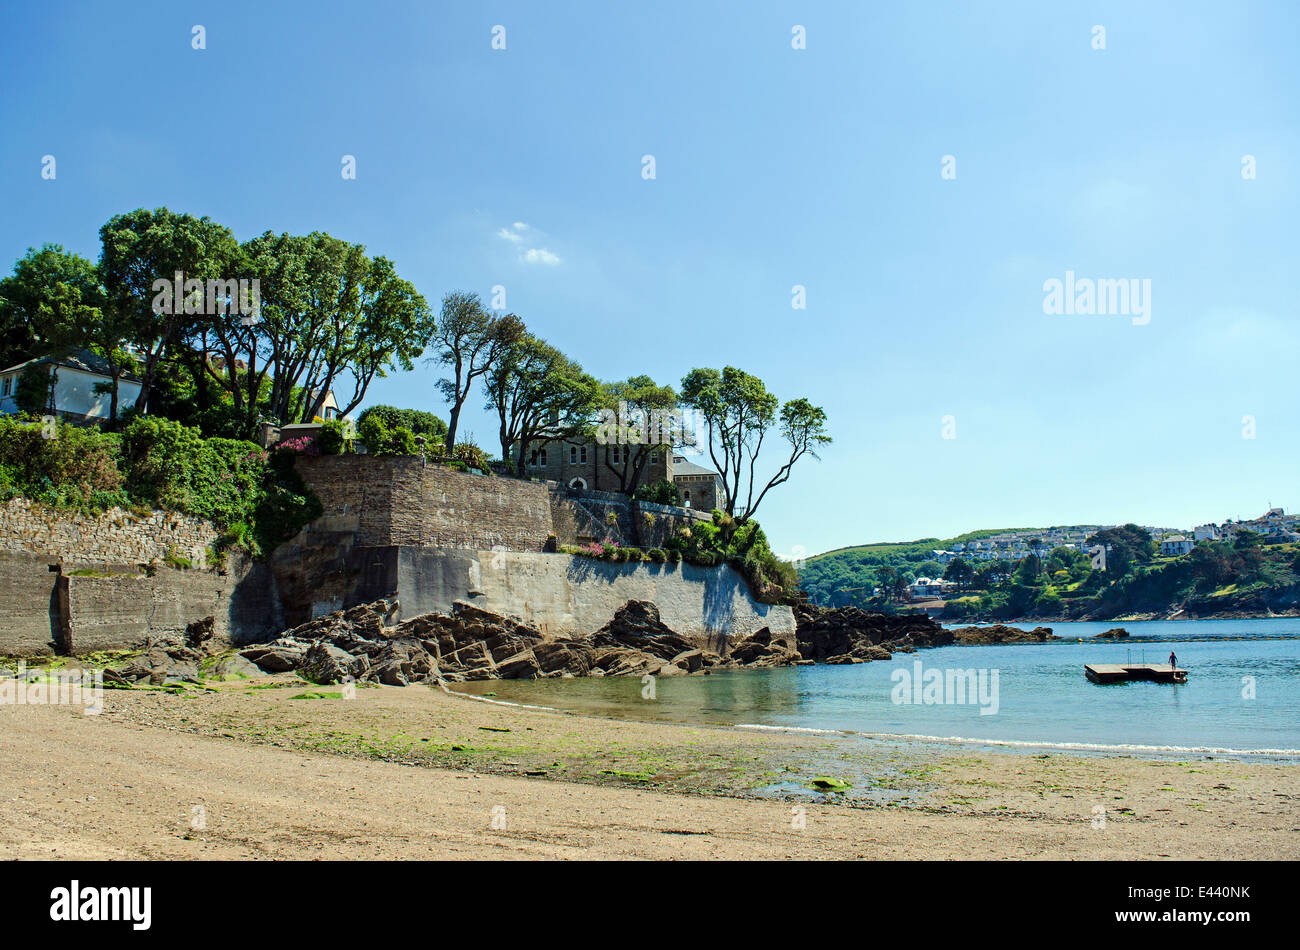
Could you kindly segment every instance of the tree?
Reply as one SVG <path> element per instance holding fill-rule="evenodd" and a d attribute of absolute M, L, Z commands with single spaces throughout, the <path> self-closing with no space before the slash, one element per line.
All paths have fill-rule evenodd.
<path fill-rule="evenodd" d="M 525 332 L 524 324 L 515 314 L 493 315 L 483 305 L 477 294 L 461 291 L 454 291 L 444 296 L 440 316 L 429 343 L 438 352 L 427 361 L 440 363 L 450 369 L 451 375 L 438 381 L 438 386 L 449 404 L 447 449 L 453 452 L 461 411 L 475 383 L 494 368 L 511 346 L 518 342 Z"/>
<path fill-rule="evenodd" d="M 353 391 L 340 399 L 340 415 L 347 415 L 363 400 L 371 382 L 394 369 L 411 370 L 435 324 L 426 302 L 409 282 L 399 277 L 388 258 L 366 256 L 365 248 L 317 231 L 304 237 L 267 232 L 241 246 L 240 267 L 258 281 L 259 299 L 253 320 L 229 305 L 194 326 L 194 352 L 202 358 L 201 370 L 229 393 L 247 431 L 252 429 L 260 411 L 278 422 L 309 421 L 319 400 L 347 379 Z M 213 349 L 220 361 L 206 356 Z"/>
<path fill-rule="evenodd" d="M 1103 529 L 1088 538 L 1086 542 L 1089 548 L 1100 545 L 1106 547 L 1105 562 L 1106 573 L 1121 577 L 1127 575 L 1134 564 L 1147 564 L 1153 559 L 1155 546 L 1149 533 L 1137 525 L 1130 523 L 1119 527 Z"/>
<path fill-rule="evenodd" d="M 117 419 L 119 380 L 135 361 L 121 346 L 127 329 L 117 309 L 108 305 L 96 264 L 55 244 L 44 244 L 40 250 L 30 249 L 15 265 L 14 274 L 0 282 L 0 324 L 6 364 L 29 357 L 60 356 L 72 350 L 86 350 L 105 359 L 111 381 L 107 390 L 110 395 L 110 419 Z"/>
<path fill-rule="evenodd" d="M 1021 560 L 1016 571 L 1017 578 L 1021 584 L 1034 584 L 1041 572 L 1041 562 L 1037 554 L 1031 554 Z"/>
<path fill-rule="evenodd" d="M 887 602 L 893 600 L 897 582 L 900 576 L 898 570 L 891 565 L 883 565 L 876 570 L 876 577 L 882 594 Z"/>
<path fill-rule="evenodd" d="M 232 232 L 206 217 L 198 218 L 162 207 L 154 210 L 139 209 L 113 218 L 100 229 L 101 251 L 99 271 L 108 303 L 122 323 L 125 339 L 137 349 L 141 363 L 141 390 L 135 405 L 138 410 L 145 411 L 163 358 L 201 315 L 204 305 L 201 299 L 206 280 L 228 278 L 240 251 Z M 183 299 L 176 301 L 170 288 L 164 296 L 154 286 L 159 280 L 171 284 L 180 275 Z"/>
<path fill-rule="evenodd" d="M 964 590 L 975 575 L 975 570 L 964 558 L 954 558 L 947 565 L 944 572 L 944 577 L 957 584 L 959 590 Z"/>
<path fill-rule="evenodd" d="M 680 414 L 674 416 L 678 402 L 677 394 L 671 386 L 660 386 L 648 375 L 638 375 L 623 381 L 602 383 L 600 396 L 602 422 L 597 431 L 598 453 L 602 465 L 618 479 L 620 493 L 631 494 L 641 485 L 651 455 L 658 451 L 671 453 L 681 437 Z"/>
<path fill-rule="evenodd" d="M 510 465 L 513 457 L 518 477 L 525 478 L 529 445 L 538 442 L 574 440 L 590 433 L 592 414 L 598 403 L 601 387 L 581 366 L 544 341 L 524 332 L 516 341 L 504 348 L 500 357 L 484 376 L 485 408 L 497 411 L 503 463 Z"/>
<path fill-rule="evenodd" d="M 726 367 L 720 372 L 714 369 L 693 369 L 682 381 L 682 402 L 698 411 L 704 419 L 710 457 L 722 478 L 727 513 L 735 516 L 743 491 L 744 509 L 736 520 L 741 524 L 753 517 L 761 503 L 771 489 L 787 481 L 794 466 L 805 454 L 818 459 L 817 448 L 832 441 L 825 431 L 827 418 L 824 410 L 803 398 L 788 401 L 779 408 L 779 431 L 788 446 L 789 455 L 755 497 L 757 459 L 770 429 L 777 423 L 778 401 L 758 378 L 733 367 Z"/>
<path fill-rule="evenodd" d="M 445 445 L 447 426 L 443 420 L 435 415 L 424 410 L 403 409 L 383 404 L 378 404 L 365 409 L 358 418 L 358 425 L 371 416 L 379 416 L 388 429 L 408 428 L 414 436 L 423 436 L 427 444 L 436 445 Z"/>

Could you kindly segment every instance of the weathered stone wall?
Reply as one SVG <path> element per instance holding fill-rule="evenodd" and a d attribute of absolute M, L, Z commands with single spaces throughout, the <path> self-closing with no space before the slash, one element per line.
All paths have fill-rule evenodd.
<path fill-rule="evenodd" d="M 147 640 L 180 642 L 188 625 L 212 616 L 216 640 L 234 643 L 251 642 L 273 636 L 285 628 L 271 571 L 266 565 L 251 563 L 240 555 L 230 554 L 224 573 L 214 570 L 179 570 L 161 565 L 150 575 L 131 564 L 104 564 L 64 563 L 59 557 L 0 550 L 0 654 L 25 656 L 134 648 Z"/>
<path fill-rule="evenodd" d="M 702 521 L 711 521 L 711 513 L 632 500 L 625 496 L 609 493 L 556 491 L 552 493 L 552 517 L 559 544 L 583 545 L 596 541 L 612 540 L 624 545 L 634 544 L 634 538 L 640 538 L 639 546 L 644 549 L 665 547 L 669 539 L 683 528 Z M 609 514 L 614 515 L 614 525 L 608 522 Z"/>
<path fill-rule="evenodd" d="M 448 551 L 403 547 L 398 551 L 397 592 L 402 619 L 430 612 L 448 612 L 454 600 L 465 600 L 491 611 L 522 618 L 550 636 L 589 634 L 602 627 L 628 599 L 655 602 L 666 625 L 686 636 L 745 638 L 764 626 L 777 634 L 795 634 L 795 617 L 789 607 L 755 602 L 743 578 L 730 567 L 703 568 L 691 565 L 616 564 L 577 556 L 487 551 Z"/>
<path fill-rule="evenodd" d="M 0 654 L 24 656 L 45 655 L 58 652 L 58 616 L 55 602 L 57 571 L 50 572 L 51 559 L 28 553 L 0 553 Z"/>
<path fill-rule="evenodd" d="M 189 560 L 214 543 L 219 535 L 208 521 L 171 512 L 158 512 L 142 515 L 116 508 L 94 517 L 79 516 L 42 507 L 24 499 L 14 499 L 0 506 L 0 551 L 31 553 L 65 563 L 134 565 L 160 562 L 170 550 Z"/>
<path fill-rule="evenodd" d="M 500 546 L 513 551 L 542 551 L 553 530 L 548 489 L 545 484 L 457 472 L 442 465 L 424 465 L 418 457 L 333 456 L 299 457 L 296 468 L 324 506 L 325 513 L 308 530 L 355 531 L 357 546 L 377 547 L 404 545 L 473 549 Z"/>
<path fill-rule="evenodd" d="M 278 608 L 271 573 L 264 565 L 250 563 L 232 554 L 230 567 L 225 574 L 214 570 L 179 570 L 168 567 L 158 568 L 152 576 L 142 572 L 65 575 L 66 590 L 65 651 L 75 654 L 136 647 L 148 640 L 155 642 L 183 642 L 188 624 L 214 617 L 213 634 L 220 643 L 241 643 L 267 639 L 285 628 Z"/>

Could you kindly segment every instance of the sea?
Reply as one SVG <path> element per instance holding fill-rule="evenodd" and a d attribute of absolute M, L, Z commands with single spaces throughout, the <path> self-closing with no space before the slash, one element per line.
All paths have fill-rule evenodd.
<path fill-rule="evenodd" d="M 1300 618 L 1181 621 L 1076 622 L 1047 624 L 1061 640 L 1042 644 L 939 647 L 863 664 L 802 666 L 656 678 L 652 683 L 633 677 L 482 681 L 457 685 L 457 690 L 501 701 L 612 718 L 727 725 L 751 729 L 839 733 L 1017 751 L 1053 750 L 1160 757 L 1193 755 L 1300 761 Z M 1085 679 L 1084 663 L 1167 662 L 1171 651 L 1189 675 L 1186 684 L 1139 682 L 1098 685 Z M 1126 640 L 1098 640 L 1097 635 L 1118 626 L 1130 631 Z M 1011 624 L 1029 630 L 1039 623 Z"/>

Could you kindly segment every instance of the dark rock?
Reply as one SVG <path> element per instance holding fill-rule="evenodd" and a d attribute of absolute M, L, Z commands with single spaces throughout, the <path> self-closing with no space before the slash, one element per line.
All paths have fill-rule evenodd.
<path fill-rule="evenodd" d="M 270 645 L 246 648 L 240 652 L 241 656 L 253 663 L 263 671 L 269 673 L 287 672 L 297 668 L 302 661 L 306 651 L 301 646 L 281 643 L 268 644 Z"/>
<path fill-rule="evenodd" d="M 985 626 L 971 626 L 954 629 L 950 631 L 959 643 L 981 645 L 1008 643 L 1025 643 L 1044 642 L 1061 639 L 1053 634 L 1050 628 L 1040 626 L 1028 631 L 1002 624 L 993 624 Z"/>
<path fill-rule="evenodd" d="M 363 673 L 369 666 L 368 659 L 364 657 L 356 657 L 329 643 L 317 640 L 307 651 L 298 670 L 300 675 L 311 682 L 318 684 L 339 683 L 349 676 L 360 679 L 359 673 Z"/>
<path fill-rule="evenodd" d="M 191 647 L 199 647 L 214 638 L 215 616 L 209 616 L 186 625 L 185 643 Z"/>
<path fill-rule="evenodd" d="M 595 665 L 595 650 L 588 644 L 582 641 L 570 640 L 561 640 L 536 644 L 532 650 L 542 675 L 561 675 L 569 673 L 575 676 L 584 676 L 589 674 Z"/>
<path fill-rule="evenodd" d="M 668 661 L 682 653 L 695 648 L 693 643 L 673 631 L 662 622 L 657 606 L 650 602 L 630 600 L 617 610 L 613 619 L 594 634 L 591 642 L 594 647 L 616 647 L 636 649 Z"/>
<path fill-rule="evenodd" d="M 820 660 L 847 655 L 863 659 L 881 658 L 879 654 L 870 652 L 869 648 L 875 646 L 891 651 L 909 652 L 919 647 L 932 647 L 954 643 L 953 635 L 936 622 L 922 615 L 891 615 L 866 612 L 855 606 L 829 609 L 800 603 L 794 609 L 798 624 L 797 649 L 803 659 Z"/>

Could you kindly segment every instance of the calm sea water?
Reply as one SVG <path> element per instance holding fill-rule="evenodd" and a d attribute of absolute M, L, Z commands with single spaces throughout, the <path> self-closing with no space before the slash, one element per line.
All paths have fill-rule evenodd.
<path fill-rule="evenodd" d="M 609 717 L 833 731 L 912 737 L 1014 749 L 1056 748 L 1138 754 L 1224 754 L 1300 759 L 1300 619 L 1050 624 L 1064 642 L 1028 645 L 946 647 L 896 655 L 891 661 L 844 666 L 810 666 L 657 679 L 654 699 L 643 698 L 643 683 L 637 678 L 592 678 L 478 682 L 456 688 L 502 701 L 539 705 Z M 1083 673 L 1084 663 L 1165 662 L 1172 648 L 1189 675 L 1187 684 L 1126 683 L 1101 686 L 1088 682 Z M 973 670 L 983 671 L 984 701 L 925 703 L 926 696 L 903 688 L 900 676 L 915 676 L 920 662 L 922 684 L 928 671 Z M 1132 638 L 1118 643 L 1091 639 L 1113 626 L 1124 626 Z M 922 702 L 895 702 L 904 695 Z"/>

